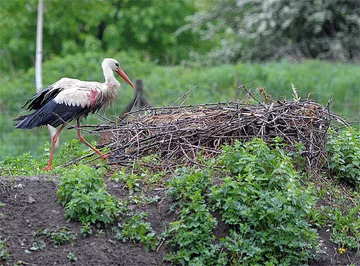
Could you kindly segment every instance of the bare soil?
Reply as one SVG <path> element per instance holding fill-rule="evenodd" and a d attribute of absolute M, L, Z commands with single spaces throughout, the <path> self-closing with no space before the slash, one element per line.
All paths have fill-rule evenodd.
<path fill-rule="evenodd" d="M 0 202 L 7 204 L 0 208 L 0 235 L 7 240 L 10 258 L 7 262 L 8 266 L 21 262 L 25 265 L 136 265 L 168 265 L 161 260 L 165 253 L 161 248 L 158 252 L 146 252 L 141 244 L 125 243 L 116 240 L 110 226 L 102 229 L 102 233 L 93 234 L 88 237 L 82 237 L 80 233 L 81 223 L 65 221 L 63 207 L 58 203 L 56 181 L 56 177 L 43 177 L 17 178 L 11 182 L 1 177 L 0 194 Z M 39 229 L 47 229 L 51 231 L 57 231 L 65 226 L 77 233 L 77 238 L 70 244 L 55 246 L 49 237 L 44 239 L 46 245 L 42 250 L 30 251 L 32 254 L 27 254 L 26 250 L 30 250 L 36 233 Z M 160 233 L 171 218 L 167 207 L 164 202 L 161 209 L 156 206 L 147 206 L 148 217 L 155 231 Z M 108 189 L 112 193 L 122 198 L 120 187 L 109 184 Z M 77 258 L 77 262 L 71 262 L 67 257 L 70 251 Z"/>
<path fill-rule="evenodd" d="M 15 263 L 25 265 L 123 265 L 136 266 L 169 265 L 162 260 L 167 251 L 165 245 L 161 245 L 157 251 L 146 252 L 141 244 L 129 242 L 122 242 L 115 240 L 111 225 L 87 237 L 80 236 L 80 223 L 74 222 L 67 222 L 64 216 L 64 210 L 58 202 L 56 180 L 56 176 L 40 176 L 38 177 L 23 177 L 15 178 L 0 177 L 0 202 L 6 204 L 0 208 L 0 236 L 8 242 L 9 259 L 6 263 L 0 260 L 0 265 L 14 265 Z M 330 234 L 329 230 L 325 228 L 319 231 L 321 247 L 324 252 L 320 260 L 310 261 L 308 265 L 350 265 L 351 261 L 355 265 L 360 265 L 360 256 L 350 252 L 341 255 L 337 252 L 338 247 L 329 241 Z M 165 196 L 165 191 L 159 188 L 148 193 L 157 193 L 160 200 L 156 203 L 147 205 L 141 208 L 148 213 L 148 220 L 156 232 L 160 233 L 164 231 L 168 223 L 177 218 L 169 211 L 171 202 Z M 42 237 L 45 246 L 38 250 L 30 250 L 36 240 L 35 234 L 39 230 L 46 229 L 50 231 L 56 231 L 66 226 L 77 234 L 76 239 L 70 244 L 55 246 L 49 237 Z M 123 199 L 129 196 L 129 192 L 117 183 L 108 183 L 107 187 L 109 192 Z M 226 234 L 226 225 L 220 222 L 215 234 L 220 237 Z M 68 257 L 69 251 L 77 258 L 75 262 L 70 261 Z M 134 206 L 129 206 L 135 209 L 140 207 Z"/>

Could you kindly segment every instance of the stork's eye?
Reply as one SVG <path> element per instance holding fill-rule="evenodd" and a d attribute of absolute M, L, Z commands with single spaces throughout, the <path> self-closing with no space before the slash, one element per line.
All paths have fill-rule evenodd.
<path fill-rule="evenodd" d="M 115 63 L 115 66 L 118 67 L 119 67 L 119 63 Z"/>

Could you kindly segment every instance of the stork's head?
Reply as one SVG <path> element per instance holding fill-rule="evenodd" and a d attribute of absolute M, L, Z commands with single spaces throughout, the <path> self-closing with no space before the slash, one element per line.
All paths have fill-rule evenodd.
<path fill-rule="evenodd" d="M 134 90 L 135 88 L 135 87 L 124 71 L 122 70 L 118 61 L 114 59 L 110 58 L 105 58 L 102 63 L 102 66 L 103 68 L 108 67 L 112 70 L 120 75 Z"/>

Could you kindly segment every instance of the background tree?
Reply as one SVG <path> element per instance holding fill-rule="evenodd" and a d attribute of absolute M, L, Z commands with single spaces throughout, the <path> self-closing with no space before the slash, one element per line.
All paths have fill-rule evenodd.
<path fill-rule="evenodd" d="M 144 57 L 163 63 L 179 63 L 181 59 L 187 56 L 189 48 L 198 45 L 197 39 L 193 37 L 193 33 L 186 33 L 180 36 L 175 36 L 174 32 L 185 23 L 184 17 L 190 15 L 196 11 L 192 1 L 188 0 L 145 0 L 141 1 L 119 0 L 106 1 L 101 0 L 73 1 L 53 0 L 44 2 L 44 31 L 43 35 L 44 41 L 43 49 L 44 61 L 58 55 L 64 56 L 81 52 L 100 52 L 104 51 L 115 52 L 122 50 L 139 52 Z M 34 65 L 36 30 L 37 0 L 15 0 L 13 1 L 0 1 L 0 14 L 2 18 L 0 22 L 0 55 L 5 59 L 1 61 L 0 71 L 13 71 L 17 69 L 25 69 Z"/>
<path fill-rule="evenodd" d="M 310 58 L 327 59 L 341 61 L 358 61 L 360 57 L 360 3 L 356 0 L 338 0 L 324 1 L 316 0 L 302 1 L 280 0 L 224 0 L 222 1 L 214 1 L 212 5 L 207 5 L 198 12 L 186 18 L 189 23 L 180 29 L 179 33 L 190 29 L 194 32 L 198 32 L 203 40 L 217 40 L 217 46 L 201 58 L 201 53 L 194 54 L 194 58 L 199 58 L 207 64 L 234 62 L 238 60 L 267 60 L 288 57 L 297 59 Z M 204 6 L 205 0 L 199 3 Z"/>

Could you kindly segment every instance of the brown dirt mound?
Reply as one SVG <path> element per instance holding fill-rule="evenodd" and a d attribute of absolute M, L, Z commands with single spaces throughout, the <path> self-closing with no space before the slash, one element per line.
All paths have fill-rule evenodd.
<path fill-rule="evenodd" d="M 0 201 L 6 205 L 0 208 L 0 236 L 7 241 L 10 260 L 6 261 L 8 266 L 23 262 L 23 265 L 116 265 L 145 265 L 168 265 L 161 260 L 164 254 L 163 248 L 156 252 L 151 251 L 146 252 L 142 245 L 121 242 L 116 240 L 110 226 L 103 229 L 102 233 L 95 233 L 88 237 L 82 237 L 80 233 L 80 223 L 74 222 L 67 222 L 64 217 L 64 210 L 58 202 L 56 182 L 56 177 L 44 176 L 40 177 L 18 178 L 11 183 L 7 178 L 0 177 L 1 188 Z M 45 229 L 52 231 L 57 231 L 65 226 L 75 232 L 78 237 L 70 244 L 55 246 L 49 237 L 36 238 L 36 232 Z M 147 207 L 148 218 L 154 229 L 159 232 L 163 230 L 169 218 L 168 210 L 166 205 L 162 208 L 153 205 Z M 118 186 L 108 184 L 108 191 L 121 198 L 125 195 Z M 45 245 L 41 250 L 31 251 L 33 243 L 40 240 L 44 241 Z M 71 262 L 67 257 L 70 251 L 77 258 L 77 262 Z M 0 260 L 0 266 L 6 263 Z"/>
<path fill-rule="evenodd" d="M 57 181 L 56 176 L 42 176 L 40 177 L 23 177 L 10 180 L 6 177 L 0 177 L 0 202 L 5 204 L 0 210 L 0 236 L 7 241 L 10 258 L 6 263 L 0 260 L 0 265 L 11 265 L 23 263 L 23 265 L 103 265 L 134 266 L 169 265 L 162 260 L 166 252 L 164 245 L 159 246 L 157 251 L 146 252 L 141 244 L 117 241 L 111 229 L 112 225 L 102 229 L 102 231 L 94 232 L 90 237 L 82 237 L 80 233 L 80 223 L 74 222 L 67 222 L 64 217 L 64 210 L 58 202 L 56 194 L 57 189 L 56 185 Z M 176 219 L 175 215 L 169 211 L 171 202 L 164 196 L 165 190 L 160 188 L 157 190 L 147 191 L 152 197 L 156 196 L 161 200 L 156 203 L 139 207 L 135 205 L 129 207 L 135 210 L 139 208 L 148 214 L 148 221 L 157 233 L 163 232 L 169 223 Z M 337 251 L 338 247 L 329 241 L 330 231 L 326 228 L 319 230 L 320 246 L 324 252 L 319 260 L 308 261 L 310 266 L 322 265 L 349 265 L 350 261 L 355 265 L 360 265 L 360 257 L 355 255 L 356 251 L 340 255 Z M 78 237 L 70 244 L 55 246 L 51 239 L 46 237 L 37 238 L 35 233 L 41 230 L 55 231 L 65 227 L 75 232 Z M 124 200 L 129 197 L 128 191 L 123 188 L 123 184 L 117 183 L 108 183 L 107 188 L 110 193 Z M 217 238 L 225 236 L 228 229 L 227 225 L 220 221 L 215 233 Z M 45 246 L 41 249 L 33 252 L 30 249 L 37 240 L 44 240 Z M 71 262 L 67 257 L 70 251 L 77 258 L 77 262 Z M 30 250 L 30 254 L 25 251 Z"/>

